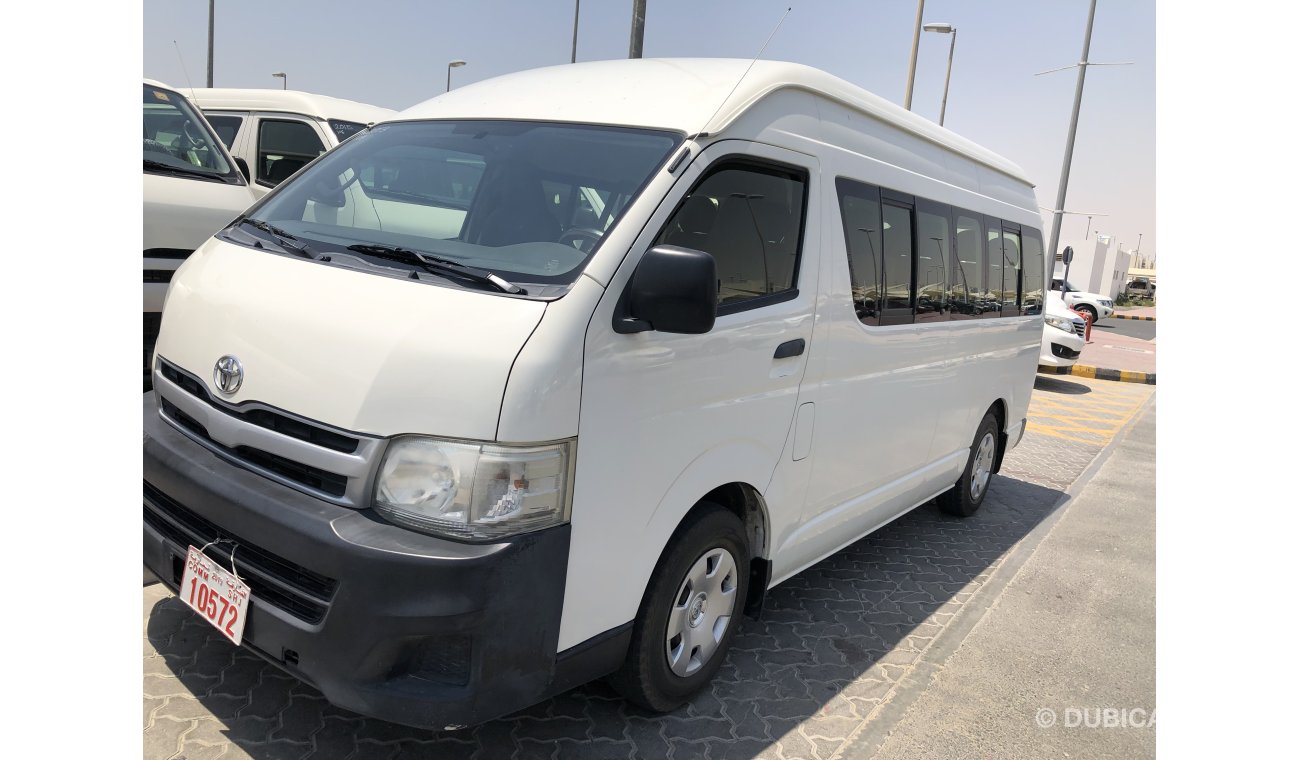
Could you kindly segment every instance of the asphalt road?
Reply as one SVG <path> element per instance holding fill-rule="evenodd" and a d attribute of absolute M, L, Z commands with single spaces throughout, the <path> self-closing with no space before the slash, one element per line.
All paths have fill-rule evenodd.
<path fill-rule="evenodd" d="M 1145 340 L 1153 340 L 1156 336 L 1156 321 L 1150 321 L 1107 318 L 1093 326 L 1094 337 L 1099 334 L 1118 334 Z"/>

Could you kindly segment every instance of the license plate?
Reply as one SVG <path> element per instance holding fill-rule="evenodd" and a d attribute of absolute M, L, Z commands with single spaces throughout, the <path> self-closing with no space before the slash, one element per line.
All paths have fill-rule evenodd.
<path fill-rule="evenodd" d="M 220 631 L 236 645 L 241 643 L 251 594 L 249 587 L 193 546 L 189 546 L 179 594 L 184 603 L 197 612 Z"/>

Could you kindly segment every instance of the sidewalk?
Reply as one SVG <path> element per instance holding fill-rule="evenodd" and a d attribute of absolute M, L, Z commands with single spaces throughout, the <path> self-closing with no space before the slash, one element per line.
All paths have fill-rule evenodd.
<path fill-rule="evenodd" d="M 1154 319 L 1156 316 L 1156 306 L 1149 307 L 1117 307 L 1115 316 L 1129 317 L 1134 318 L 1149 318 Z"/>
<path fill-rule="evenodd" d="M 848 758 L 888 760 L 921 757 L 1155 757 L 1155 407 L 1151 405 L 1092 478 L 1080 488 L 1059 519 L 980 620 L 946 660 L 936 664 L 933 678 L 916 686 L 921 691 L 876 748 L 868 744 Z"/>
<path fill-rule="evenodd" d="M 1147 373 L 1156 373 L 1156 345 L 1154 340 L 1148 340 L 1107 332 L 1094 327 L 1091 333 L 1091 340 L 1084 348 L 1078 360 L 1077 364 L 1101 368 Z"/>

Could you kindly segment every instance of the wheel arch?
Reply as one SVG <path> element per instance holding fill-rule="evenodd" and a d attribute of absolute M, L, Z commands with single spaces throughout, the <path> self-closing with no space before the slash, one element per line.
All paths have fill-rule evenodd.
<path fill-rule="evenodd" d="M 992 413 L 997 423 L 998 437 L 998 445 L 993 467 L 993 472 L 998 473 L 1002 464 L 1003 456 L 1008 446 L 1009 403 L 1004 399 L 999 397 L 990 406 L 984 414 Z"/>

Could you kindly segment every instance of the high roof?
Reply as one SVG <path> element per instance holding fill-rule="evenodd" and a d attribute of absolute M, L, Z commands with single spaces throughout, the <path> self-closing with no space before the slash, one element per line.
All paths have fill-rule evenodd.
<path fill-rule="evenodd" d="M 393 110 L 358 102 L 305 92 L 272 89 L 201 88 L 182 91 L 200 108 L 206 110 L 221 109 L 275 111 L 303 114 L 321 119 L 338 119 L 363 123 L 377 122 L 391 119 L 397 112 Z"/>
<path fill-rule="evenodd" d="M 586 62 L 521 71 L 464 86 L 399 112 L 397 120 L 452 118 L 523 119 L 626 125 L 678 130 L 688 134 L 719 132 L 747 107 L 780 88 L 800 89 L 825 97 L 959 153 L 1024 182 L 1031 183 L 1018 165 L 940 126 L 874 94 L 818 69 L 796 63 L 760 60 L 741 78 L 751 61 L 740 59 L 639 59 Z"/>

